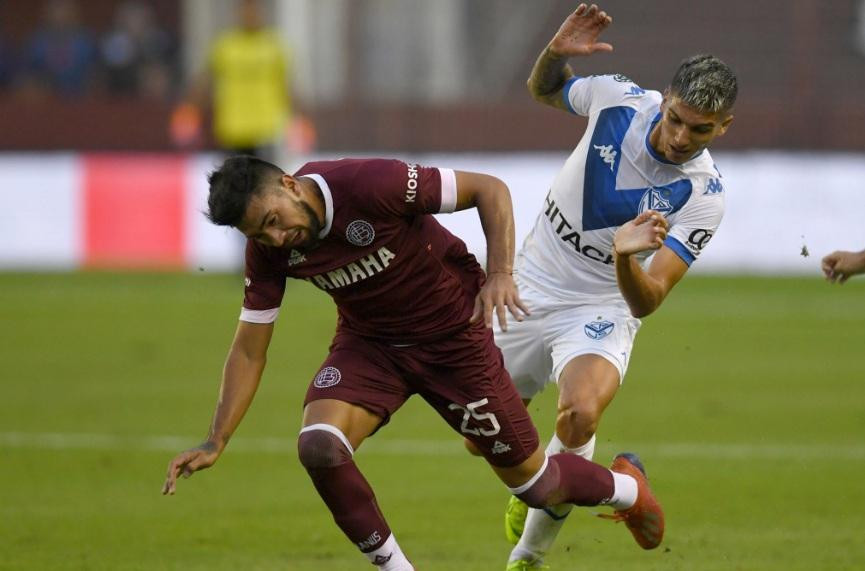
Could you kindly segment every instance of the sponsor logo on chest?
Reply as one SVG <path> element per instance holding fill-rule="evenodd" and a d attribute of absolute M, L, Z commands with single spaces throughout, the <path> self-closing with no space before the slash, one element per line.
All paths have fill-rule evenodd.
<path fill-rule="evenodd" d="M 546 205 L 545 216 L 551 223 L 555 232 L 562 241 L 570 245 L 575 252 L 595 261 L 608 265 L 613 264 L 613 258 L 612 254 L 606 252 L 592 245 L 583 243 L 581 234 L 575 230 L 573 226 L 564 216 L 549 192 L 546 198 Z"/>
<path fill-rule="evenodd" d="M 336 269 L 306 278 L 321 289 L 326 290 L 333 290 L 362 281 L 384 271 L 397 255 L 384 246 L 376 251 Z"/>

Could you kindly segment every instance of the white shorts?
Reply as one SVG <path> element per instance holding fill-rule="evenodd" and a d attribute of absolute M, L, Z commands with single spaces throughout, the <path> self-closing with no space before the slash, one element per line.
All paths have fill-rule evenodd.
<path fill-rule="evenodd" d="M 519 323 L 509 314 L 508 331 L 503 333 L 494 317 L 495 341 L 503 353 L 505 365 L 521 397 L 532 398 L 549 383 L 556 382 L 565 366 L 575 357 L 585 354 L 596 354 L 605 358 L 617 368 L 621 385 L 624 378 L 635 337 L 642 322 L 632 316 L 624 301 L 597 304 L 569 303 L 545 295 L 523 284 L 519 284 L 520 297 L 532 314 Z"/>

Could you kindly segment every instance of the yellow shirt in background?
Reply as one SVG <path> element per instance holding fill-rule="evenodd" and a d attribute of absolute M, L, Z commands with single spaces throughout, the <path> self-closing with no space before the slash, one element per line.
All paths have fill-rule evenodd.
<path fill-rule="evenodd" d="M 233 30 L 225 33 L 216 40 L 210 55 L 210 63 L 214 97 L 214 129 L 216 138 L 220 145 L 229 148 L 256 146 L 274 141 L 281 132 L 290 113 L 289 93 L 287 88 L 288 76 L 288 64 L 283 48 L 276 34 L 268 30 Z"/>

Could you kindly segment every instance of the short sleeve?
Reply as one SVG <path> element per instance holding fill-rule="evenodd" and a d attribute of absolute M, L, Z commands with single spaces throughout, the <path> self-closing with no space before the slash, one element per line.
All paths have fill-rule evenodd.
<path fill-rule="evenodd" d="M 664 243 L 668 247 L 672 249 L 678 256 L 690 266 L 706 247 L 719 227 L 724 211 L 724 194 L 706 194 L 706 184 L 694 188 L 695 195 L 679 212 L 677 221 L 673 224 Z"/>
<path fill-rule="evenodd" d="M 562 91 L 563 98 L 566 106 L 572 113 L 583 116 L 588 116 L 600 109 L 616 106 L 630 98 L 643 95 L 645 91 L 623 75 L 600 75 L 602 76 L 574 77 L 567 81 Z"/>
<path fill-rule="evenodd" d="M 454 212 L 457 198 L 455 173 L 451 169 L 427 167 L 397 160 L 376 159 L 368 161 L 362 168 L 361 175 L 370 200 L 370 207 L 382 213 L 398 216 L 408 216 Z"/>
<path fill-rule="evenodd" d="M 246 244 L 245 259 L 245 287 L 243 304 L 239 320 L 254 323 L 271 323 L 276 320 L 285 290 L 285 275 L 277 270 L 276 265 L 270 255 L 268 248 L 249 239 Z"/>

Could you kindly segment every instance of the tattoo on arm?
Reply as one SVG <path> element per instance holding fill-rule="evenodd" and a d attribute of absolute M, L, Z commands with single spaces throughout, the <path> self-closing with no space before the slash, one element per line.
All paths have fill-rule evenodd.
<path fill-rule="evenodd" d="M 538 97 L 542 97 L 550 95 L 561 89 L 566 81 L 575 75 L 567 63 L 567 57 L 558 56 L 553 54 L 548 46 L 539 56 L 534 66 L 529 82 L 529 87 L 533 96 Z"/>

